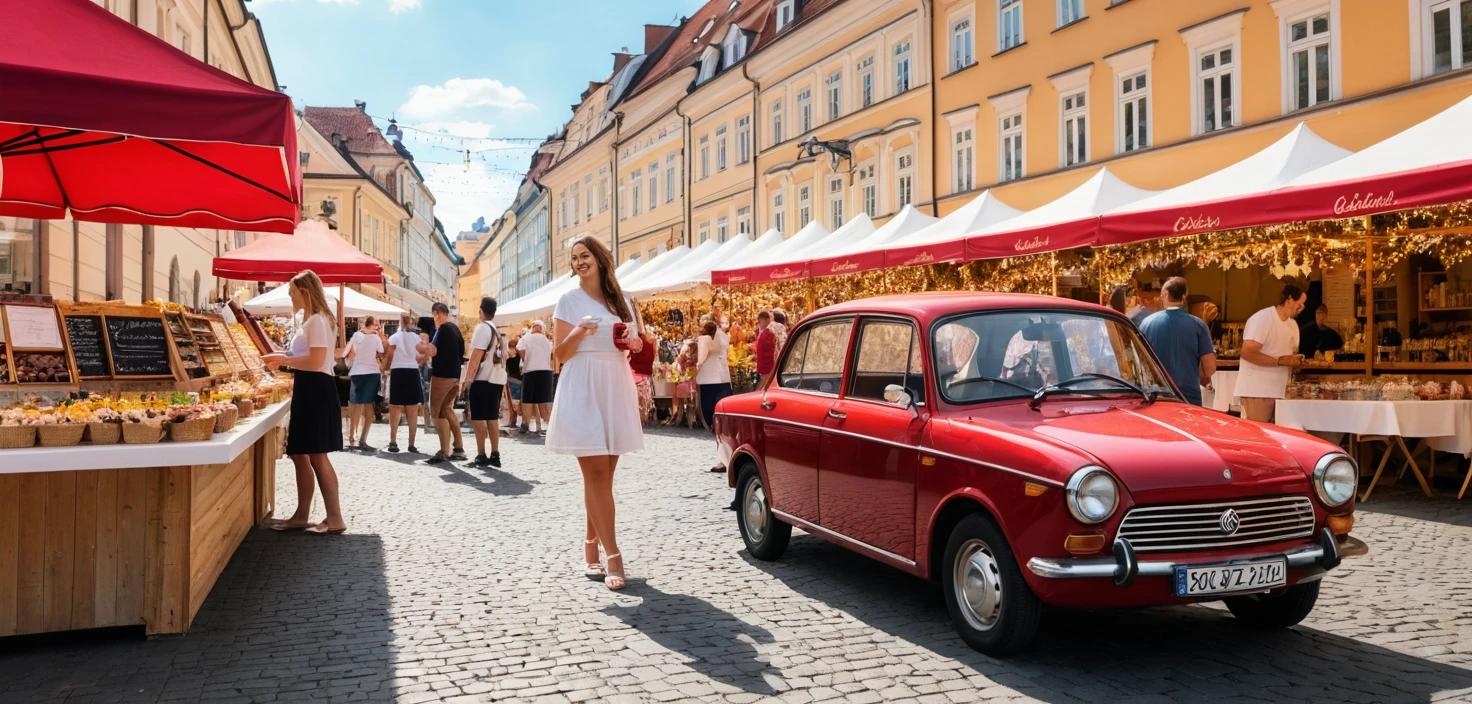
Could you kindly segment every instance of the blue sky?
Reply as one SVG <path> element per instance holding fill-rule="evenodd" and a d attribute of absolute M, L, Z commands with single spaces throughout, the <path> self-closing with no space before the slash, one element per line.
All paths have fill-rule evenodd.
<path fill-rule="evenodd" d="M 637 53 L 642 45 L 644 24 L 672 23 L 701 6 L 702 0 L 256 0 L 248 5 L 260 19 L 280 83 L 298 105 L 351 106 L 354 100 L 366 100 L 369 114 L 384 118 L 394 116 L 406 128 L 404 139 L 437 197 L 436 213 L 452 238 L 481 215 L 490 222 L 509 204 L 529 160 L 532 144 L 499 138 L 541 138 L 557 130 L 589 81 L 608 77 L 612 53 L 624 46 Z M 464 149 L 474 152 L 467 168 Z"/>

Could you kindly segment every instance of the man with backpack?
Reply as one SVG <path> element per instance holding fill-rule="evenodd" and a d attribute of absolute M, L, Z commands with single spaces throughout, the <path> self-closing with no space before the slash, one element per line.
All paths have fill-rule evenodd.
<path fill-rule="evenodd" d="M 508 355 L 508 344 L 492 322 L 495 315 L 497 303 L 493 297 L 482 297 L 480 305 L 480 321 L 473 332 L 469 360 L 466 369 L 467 405 L 478 452 L 472 463 L 477 467 L 501 466 L 499 451 L 499 426 L 501 399 L 507 380 L 506 362 Z M 490 438 L 491 452 L 486 454 L 486 438 Z"/>

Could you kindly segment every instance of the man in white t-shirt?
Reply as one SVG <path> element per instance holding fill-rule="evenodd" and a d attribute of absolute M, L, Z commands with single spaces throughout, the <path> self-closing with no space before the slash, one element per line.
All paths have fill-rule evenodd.
<path fill-rule="evenodd" d="M 349 372 L 350 380 L 349 428 L 347 439 L 348 447 L 354 447 L 353 438 L 358 438 L 356 446 L 359 450 L 371 452 L 375 449 L 366 444 L 367 432 L 373 420 L 373 407 L 376 402 L 382 379 L 380 356 L 384 353 L 386 344 L 375 317 L 367 315 L 362 326 L 351 338 L 345 358 L 351 365 Z"/>
<path fill-rule="evenodd" d="M 1239 370 L 1234 393 L 1240 400 L 1243 417 L 1254 421 L 1273 422 L 1276 400 L 1282 398 L 1293 371 L 1303 364 L 1303 355 L 1299 354 L 1299 330 L 1295 317 L 1304 310 L 1307 296 L 1297 285 L 1287 284 L 1283 288 L 1277 305 L 1260 310 L 1248 319 L 1244 328 Z"/>
<path fill-rule="evenodd" d="M 420 334 L 414 327 L 415 322 L 411 316 L 405 314 L 401 319 L 399 330 L 389 338 L 385 357 L 390 375 L 388 402 L 389 406 L 390 442 L 387 448 L 389 452 L 400 452 L 396 442 L 400 414 L 406 414 L 408 422 L 408 450 L 412 453 L 418 453 L 415 443 L 419 407 L 425 401 L 419 368 L 427 359 L 416 350 L 422 341 Z"/>
<path fill-rule="evenodd" d="M 526 421 L 523 431 L 545 433 L 553 392 L 552 344 L 546 335 L 543 321 L 537 319 L 531 323 L 530 329 L 518 342 L 517 349 L 522 358 L 522 395 L 523 415 Z"/>

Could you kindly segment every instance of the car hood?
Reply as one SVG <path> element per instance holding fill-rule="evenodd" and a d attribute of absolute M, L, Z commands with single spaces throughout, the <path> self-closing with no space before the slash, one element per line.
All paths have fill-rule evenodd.
<path fill-rule="evenodd" d="M 1046 405 L 1042 411 L 1031 411 L 1024 403 L 999 409 L 985 420 L 1009 426 L 1011 430 L 1050 442 L 1061 449 L 1071 449 L 1112 471 L 1139 501 L 1152 494 L 1163 501 L 1173 497 L 1167 495 L 1200 487 L 1239 487 L 1241 494 L 1283 490 L 1283 484 L 1303 485 L 1307 474 L 1290 451 L 1265 426 L 1183 403 L 1066 402 Z"/>

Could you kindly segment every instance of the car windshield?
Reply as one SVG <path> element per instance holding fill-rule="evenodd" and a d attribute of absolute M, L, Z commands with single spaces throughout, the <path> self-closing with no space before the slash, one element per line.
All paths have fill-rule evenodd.
<path fill-rule="evenodd" d="M 1116 378 L 1147 391 L 1171 396 L 1175 393 L 1135 330 L 1125 322 L 1109 317 L 1074 311 L 1017 311 L 975 313 L 944 321 L 933 330 L 934 369 L 937 385 L 944 398 L 951 403 L 970 403 L 1009 398 L 1028 397 L 1046 386 L 1062 383 L 1068 390 L 1093 395 L 1104 393 L 1135 393 Z"/>

